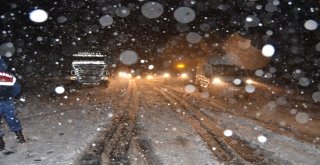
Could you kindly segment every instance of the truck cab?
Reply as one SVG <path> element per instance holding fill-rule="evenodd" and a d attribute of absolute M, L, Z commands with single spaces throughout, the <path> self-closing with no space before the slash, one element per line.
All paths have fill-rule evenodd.
<path fill-rule="evenodd" d="M 223 96 L 239 94 L 239 92 L 245 91 L 242 89 L 246 84 L 250 83 L 250 79 L 251 71 L 249 70 L 243 69 L 237 66 L 228 64 L 222 64 L 210 63 L 208 59 L 208 61 L 203 61 L 199 62 L 196 68 L 196 74 L 194 82 L 198 87 L 201 91 L 206 91 L 215 95 L 215 96 L 219 95 Z"/>
<path fill-rule="evenodd" d="M 87 85 L 101 84 L 105 84 L 108 83 L 109 78 L 108 76 L 108 72 L 106 60 L 106 55 L 100 54 L 102 53 L 90 52 L 78 52 L 80 53 L 73 54 L 72 57 L 73 58 L 72 65 L 73 70 L 71 72 L 70 80 L 76 81 L 77 83 Z"/>

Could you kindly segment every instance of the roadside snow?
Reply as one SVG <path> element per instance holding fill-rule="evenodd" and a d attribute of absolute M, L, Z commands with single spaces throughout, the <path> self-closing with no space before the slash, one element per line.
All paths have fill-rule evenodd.
<path fill-rule="evenodd" d="M 35 165 L 39 164 L 54 165 L 67 165 L 72 164 L 77 154 L 81 152 L 87 144 L 94 139 L 98 132 L 102 129 L 104 125 L 111 123 L 111 118 L 107 116 L 112 110 L 110 103 L 106 99 L 104 103 L 99 104 L 97 100 L 91 99 L 95 97 L 81 97 L 80 102 L 78 98 L 80 94 L 75 94 L 76 97 L 69 96 L 68 100 L 60 99 L 62 100 L 53 102 L 48 100 L 46 101 L 36 97 L 28 97 L 25 107 L 17 107 L 19 112 L 20 110 L 19 117 L 22 122 L 24 130 L 24 133 L 27 139 L 27 143 L 17 145 L 14 133 L 9 132 L 8 129 L 5 129 L 6 134 L 4 137 L 6 144 L 6 150 L 1 152 L 0 153 L 0 165 Z M 106 91 L 95 92 L 99 94 L 107 94 Z M 4 153 L 15 152 L 8 155 Z M 93 106 L 92 103 L 96 103 L 97 106 Z"/>
<path fill-rule="evenodd" d="M 201 108 L 199 109 L 201 110 L 212 118 L 217 121 L 218 125 L 223 129 L 228 129 L 232 130 L 234 134 L 248 142 L 254 146 L 258 146 L 262 149 L 267 151 L 270 153 L 270 157 L 283 160 L 292 164 L 300 165 L 303 164 L 313 165 L 320 164 L 320 149 L 318 149 L 313 145 L 301 142 L 292 138 L 273 132 L 258 125 L 246 118 L 247 119 L 237 116 L 233 116 L 229 114 L 221 112 L 214 112 Z M 263 136 L 267 138 L 267 142 L 259 142 L 258 137 L 260 137 Z"/>

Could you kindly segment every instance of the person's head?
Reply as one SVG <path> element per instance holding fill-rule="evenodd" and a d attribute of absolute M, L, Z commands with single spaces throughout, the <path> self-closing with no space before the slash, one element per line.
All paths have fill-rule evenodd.
<path fill-rule="evenodd" d="M 5 62 L 1 56 L 0 58 L 0 71 L 7 71 L 8 68 L 6 64 L 5 63 Z"/>

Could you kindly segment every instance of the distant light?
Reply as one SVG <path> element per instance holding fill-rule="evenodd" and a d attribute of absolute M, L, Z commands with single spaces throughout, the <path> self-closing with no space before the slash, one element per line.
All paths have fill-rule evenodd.
<path fill-rule="evenodd" d="M 221 79 L 216 77 L 216 78 L 213 79 L 212 83 L 214 84 L 218 84 L 222 83 L 222 80 Z"/>
<path fill-rule="evenodd" d="M 186 79 L 184 78 L 188 78 L 188 75 L 186 73 L 182 73 L 180 77 Z"/>
<path fill-rule="evenodd" d="M 140 79 L 141 79 L 141 76 L 140 75 L 135 78 Z"/>
<path fill-rule="evenodd" d="M 163 76 L 165 78 L 169 78 L 170 76 L 170 74 L 168 73 L 164 73 Z"/>
<path fill-rule="evenodd" d="M 272 57 L 274 55 L 275 51 L 275 49 L 272 45 L 268 44 L 266 45 L 264 45 L 262 49 L 262 54 L 266 57 Z"/>
<path fill-rule="evenodd" d="M 125 72 L 119 72 L 118 75 L 119 77 L 124 78 L 130 78 L 133 76 L 129 73 Z"/>
<path fill-rule="evenodd" d="M 249 79 L 247 79 L 246 82 L 248 84 L 253 84 L 255 82 L 253 80 Z"/>
<path fill-rule="evenodd" d="M 45 22 L 48 18 L 48 15 L 46 11 L 42 9 L 36 9 L 32 11 L 29 14 L 29 19 L 34 22 L 39 23 Z"/>
<path fill-rule="evenodd" d="M 153 76 L 152 75 L 148 75 L 146 78 L 149 80 L 153 79 Z"/>
<path fill-rule="evenodd" d="M 178 67 L 176 68 L 183 69 L 185 68 L 185 64 L 184 64 L 181 63 L 176 66 Z"/>

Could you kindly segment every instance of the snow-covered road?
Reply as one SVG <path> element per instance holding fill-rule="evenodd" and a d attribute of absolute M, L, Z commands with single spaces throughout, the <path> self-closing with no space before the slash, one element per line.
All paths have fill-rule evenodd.
<path fill-rule="evenodd" d="M 5 138 L 7 150 L 0 152 L 0 165 L 9 165 L 42 164 L 46 165 L 57 164 L 152 164 L 306 164 L 320 164 L 319 134 L 319 113 L 310 113 L 310 121 L 305 124 L 299 123 L 285 108 L 291 108 L 290 104 L 266 107 L 274 98 L 259 94 L 253 97 L 239 99 L 237 102 L 207 96 L 204 92 L 189 92 L 185 83 L 177 80 L 170 82 L 159 80 L 113 79 L 108 88 L 97 87 L 77 89 L 67 93 L 45 97 L 27 95 L 23 106 L 18 106 L 19 116 L 22 121 L 28 142 L 24 144 L 17 144 L 13 133 L 9 133 L 7 129 Z"/>

